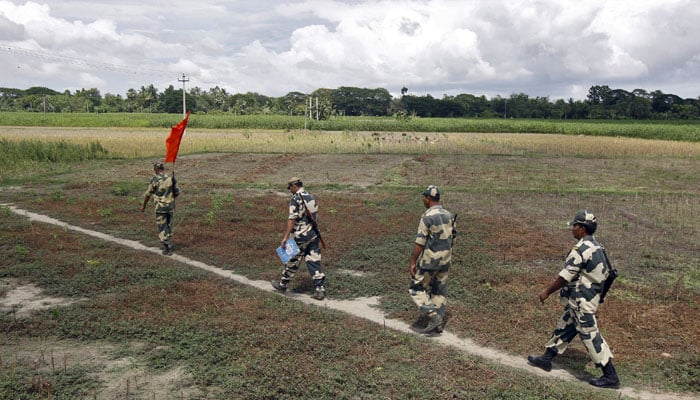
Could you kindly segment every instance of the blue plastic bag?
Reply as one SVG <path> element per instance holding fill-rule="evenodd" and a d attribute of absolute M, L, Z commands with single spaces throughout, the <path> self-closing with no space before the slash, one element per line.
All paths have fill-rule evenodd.
<path fill-rule="evenodd" d="M 300 250 L 295 241 L 291 238 L 286 241 L 284 248 L 279 246 L 276 250 L 279 257 L 283 264 L 286 264 L 293 257 L 299 254 Z"/>

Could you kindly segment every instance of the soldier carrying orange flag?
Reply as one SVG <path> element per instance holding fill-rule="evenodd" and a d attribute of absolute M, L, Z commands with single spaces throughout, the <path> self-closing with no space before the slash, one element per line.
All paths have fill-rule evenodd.
<path fill-rule="evenodd" d="M 173 162 L 173 172 L 171 177 L 165 174 L 165 165 L 162 161 L 153 163 L 154 174 L 143 196 L 143 201 L 140 212 L 144 212 L 148 201 L 153 197 L 155 206 L 156 218 L 156 224 L 158 232 L 158 236 L 163 246 L 163 255 L 171 255 L 173 251 L 172 240 L 172 224 L 173 214 L 175 207 L 175 199 L 180 193 L 175 176 L 174 165 L 177 155 L 182 137 L 185 131 L 190 113 L 188 112 L 185 118 L 179 123 L 171 128 L 171 132 L 169 136 L 166 140 L 166 153 L 165 162 Z"/>

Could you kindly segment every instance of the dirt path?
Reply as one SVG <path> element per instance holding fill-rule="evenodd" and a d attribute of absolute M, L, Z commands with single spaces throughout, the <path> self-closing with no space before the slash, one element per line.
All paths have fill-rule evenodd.
<path fill-rule="evenodd" d="M 579 383 L 582 378 L 576 376 L 569 371 L 555 367 L 550 373 L 528 365 L 524 357 L 511 355 L 500 351 L 479 345 L 467 338 L 461 338 L 445 330 L 441 335 L 426 337 L 430 341 L 455 348 L 459 350 L 505 366 L 521 369 L 529 373 L 544 377 L 553 378 Z M 405 322 L 394 319 L 387 319 L 383 313 L 376 306 L 378 302 L 378 297 L 360 298 L 352 300 L 340 300 L 326 299 L 321 302 L 312 299 L 308 294 L 289 293 L 284 295 L 289 298 L 307 304 L 334 309 L 371 321 L 393 330 L 412 335 L 418 335 Z M 12 212 L 26 217 L 33 221 L 51 224 L 73 231 L 138 250 L 161 254 L 161 249 L 152 247 L 148 247 L 136 241 L 123 239 L 99 232 L 68 224 L 47 216 L 30 212 L 10 205 L 5 204 Z M 252 280 L 214 266 L 176 254 L 169 257 L 182 263 L 205 270 L 225 278 L 269 292 L 275 292 L 268 281 Z M 686 396 L 669 393 L 657 393 L 635 389 L 630 387 L 622 387 L 617 391 L 622 395 L 632 398 L 647 400 L 659 399 L 664 400 L 690 400 L 699 398 L 692 396 Z"/>

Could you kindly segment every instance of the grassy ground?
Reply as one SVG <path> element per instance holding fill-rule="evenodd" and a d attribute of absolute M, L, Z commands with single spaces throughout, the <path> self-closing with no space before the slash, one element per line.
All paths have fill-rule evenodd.
<path fill-rule="evenodd" d="M 554 298 L 541 307 L 536 294 L 555 277 L 574 241 L 565 224 L 579 208 L 593 210 L 600 220 L 598 236 L 622 275 L 599 314 L 599 324 L 614 353 L 623 385 L 699 396 L 700 269 L 697 218 L 700 213 L 698 144 L 687 143 L 688 154 L 668 155 L 665 149 L 622 139 L 597 138 L 583 146 L 556 141 L 532 145 L 533 136 L 523 135 L 491 144 L 487 152 L 471 148 L 456 154 L 409 150 L 387 154 L 222 153 L 182 155 L 177 167 L 183 192 L 175 216 L 175 251 L 255 279 L 274 279 L 282 269 L 273 251 L 282 237 L 288 193 L 283 186 L 289 176 L 299 174 L 321 203 L 320 223 L 330 247 L 323 253 L 330 298 L 381 297 L 381 306 L 389 316 L 411 322 L 418 314 L 407 295 L 408 261 L 422 204 L 419 193 L 426 184 L 437 184 L 442 189 L 444 206 L 459 214 L 460 241 L 456 244 L 448 304 L 449 330 L 483 345 L 521 356 L 541 352 L 561 310 Z M 130 250 L 56 228 L 32 223 L 0 208 L 0 277 L 38 284 L 49 295 L 83 299 L 69 307 L 55 308 L 20 318 L 8 312 L 0 321 L 3 351 L 0 367 L 0 398 L 47 398 L 47 386 L 60 398 L 100 398 L 108 384 L 82 362 L 66 362 L 59 367 L 18 357 L 10 351 L 19 343 L 40 350 L 70 339 L 84 346 L 106 343 L 115 346 L 110 358 L 132 357 L 151 377 L 179 366 L 185 374 L 170 390 L 182 398 L 336 398 L 340 399 L 411 398 L 506 398 L 539 399 L 616 398 L 615 393 L 539 377 L 497 365 L 339 313 L 292 302 L 186 268 L 163 257 Z M 150 176 L 148 160 L 116 159 L 42 165 L 0 188 L 0 203 L 9 203 L 77 225 L 156 246 L 152 213 L 139 214 L 140 197 Z M 558 364 L 584 376 L 598 374 L 578 339 Z M 123 383 L 110 396 L 118 398 L 152 398 L 146 389 Z M 304 270 L 294 279 L 294 291 L 309 291 L 313 285 Z"/>

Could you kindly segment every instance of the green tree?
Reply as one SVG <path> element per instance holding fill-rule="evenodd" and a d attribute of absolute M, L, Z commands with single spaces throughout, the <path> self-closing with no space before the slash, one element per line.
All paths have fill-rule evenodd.
<path fill-rule="evenodd" d="M 121 96 L 122 95 L 114 95 L 106 92 L 103 99 L 101 112 L 125 112 L 125 103 Z"/>
<path fill-rule="evenodd" d="M 627 114 L 631 117 L 635 119 L 646 119 L 650 117 L 651 113 L 651 103 L 647 98 L 643 97 L 639 97 L 635 96 L 628 103 L 628 107 Z"/>
<path fill-rule="evenodd" d="M 129 112 L 135 112 L 139 110 L 139 106 L 137 101 L 138 99 L 138 93 L 135 89 L 131 88 L 127 92 L 124 101 L 124 111 Z"/>
<path fill-rule="evenodd" d="M 154 109 L 158 100 L 159 96 L 158 90 L 152 84 L 148 86 L 141 86 L 141 87 L 138 93 L 137 100 L 142 112 L 151 112 L 158 111 Z"/>
<path fill-rule="evenodd" d="M 679 96 L 671 94 L 666 94 L 659 90 L 657 90 L 651 93 L 651 106 L 653 111 L 658 114 L 666 114 L 671 110 L 674 105 L 679 105 L 684 103 L 682 99 Z"/>
<path fill-rule="evenodd" d="M 695 101 L 694 103 L 690 102 L 686 104 L 676 104 L 672 106 L 672 112 L 675 117 L 681 119 L 696 119 L 700 118 L 700 101 Z"/>
<path fill-rule="evenodd" d="M 102 102 L 102 97 L 99 90 L 95 88 L 87 89 L 82 89 L 76 90 L 74 95 L 76 98 L 83 99 L 82 103 L 85 108 L 85 112 L 92 112 L 96 111 Z"/>
<path fill-rule="evenodd" d="M 460 94 L 454 97 L 454 101 L 460 104 L 464 112 L 464 116 L 469 117 L 479 117 L 482 113 L 488 109 L 488 101 L 485 96 L 476 97 L 476 96 L 469 94 Z"/>
<path fill-rule="evenodd" d="M 23 92 L 26 95 L 55 95 L 59 93 L 51 89 L 44 87 L 31 87 Z"/>
<path fill-rule="evenodd" d="M 277 109 L 283 113 L 289 115 L 303 115 L 304 113 L 308 97 L 308 95 L 300 92 L 290 92 L 277 99 Z"/>
<path fill-rule="evenodd" d="M 590 88 L 587 97 L 587 99 L 590 105 L 590 114 L 592 118 L 610 118 L 610 113 L 606 106 L 610 101 L 612 90 L 606 85 L 595 85 Z"/>
<path fill-rule="evenodd" d="M 606 85 L 601 86 L 595 85 L 590 88 L 587 97 L 588 101 L 593 105 L 605 104 L 609 103 L 609 98 L 610 100 L 612 90 Z"/>
<path fill-rule="evenodd" d="M 159 96 L 157 105 L 158 109 L 158 112 L 173 113 L 183 113 L 183 89 L 174 89 L 173 85 L 169 85 L 163 93 Z M 193 97 L 186 94 L 185 97 L 186 106 L 188 110 L 197 110 L 197 105 L 195 100 Z"/>
<path fill-rule="evenodd" d="M 391 95 L 387 90 L 382 88 L 372 89 L 352 87 L 340 87 L 332 92 L 330 100 L 334 107 L 341 115 L 352 116 L 358 116 L 362 115 L 369 116 L 386 116 L 391 106 Z"/>
<path fill-rule="evenodd" d="M 312 92 L 310 98 L 312 103 L 310 117 L 313 119 L 326 120 L 337 114 L 332 102 L 333 90 L 323 88 Z"/>
<path fill-rule="evenodd" d="M 545 96 L 540 98 L 539 96 L 531 100 L 530 105 L 531 105 L 529 117 L 534 118 L 544 118 L 548 119 L 552 117 L 552 112 L 550 104 L 549 98 Z"/>
<path fill-rule="evenodd" d="M 414 115 L 420 117 L 432 117 L 433 108 L 434 98 L 428 94 L 424 96 L 407 95 L 401 96 L 401 103 L 402 109 L 406 111 L 409 114 Z"/>
<path fill-rule="evenodd" d="M 225 89 L 215 86 L 214 88 L 210 88 L 208 94 L 212 107 L 217 110 L 223 112 L 229 112 L 230 108 L 227 100 L 228 94 Z"/>

